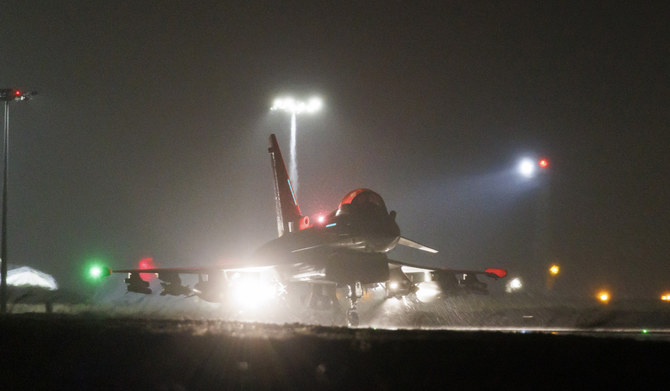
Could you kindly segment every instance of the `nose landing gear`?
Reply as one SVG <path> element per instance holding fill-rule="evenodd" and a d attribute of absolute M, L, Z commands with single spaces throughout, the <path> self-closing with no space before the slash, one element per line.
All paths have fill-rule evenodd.
<path fill-rule="evenodd" d="M 349 301 L 349 308 L 346 313 L 347 322 L 350 327 L 357 327 L 359 324 L 359 319 L 357 311 L 357 302 L 362 296 L 363 292 L 362 287 L 360 281 L 356 281 L 355 283 L 347 285 L 347 294 L 346 296 Z"/>

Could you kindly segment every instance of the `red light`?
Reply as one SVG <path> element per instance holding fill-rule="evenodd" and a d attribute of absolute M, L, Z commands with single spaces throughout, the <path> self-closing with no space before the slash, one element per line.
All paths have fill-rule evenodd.
<path fill-rule="evenodd" d="M 153 258 L 149 257 L 148 258 L 144 258 L 139 261 L 138 264 L 138 268 L 142 270 L 152 269 L 156 267 L 154 263 Z M 155 274 L 151 273 L 140 273 L 140 278 L 141 278 L 146 281 L 147 281 L 155 277 Z"/>
<path fill-rule="evenodd" d="M 546 159 L 540 159 L 538 163 L 541 168 L 545 168 L 549 167 L 549 161 Z"/>
<path fill-rule="evenodd" d="M 496 275 L 498 278 L 502 278 L 506 276 L 507 274 L 507 270 L 503 269 L 495 268 L 487 268 L 489 269 L 485 269 L 485 273 L 488 273 Z"/>
<path fill-rule="evenodd" d="M 18 97 L 19 96 L 21 96 L 21 92 L 19 90 L 15 90 L 14 94 Z"/>

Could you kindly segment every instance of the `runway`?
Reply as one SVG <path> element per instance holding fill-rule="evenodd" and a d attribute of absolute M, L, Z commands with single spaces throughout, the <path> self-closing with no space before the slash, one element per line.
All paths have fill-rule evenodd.
<path fill-rule="evenodd" d="M 502 296 L 464 296 L 426 302 L 381 298 L 373 291 L 360 300 L 361 327 L 345 328 L 341 311 L 300 311 L 291 305 L 242 311 L 199 301 L 195 298 L 177 298 L 123 294 L 105 296 L 105 300 L 87 304 L 55 303 L 49 306 L 25 299 L 12 301 L 12 314 L 0 318 L 0 350 L 4 376 L 2 386 L 17 389 L 148 389 L 171 390 L 230 389 L 384 389 L 507 388 L 523 389 L 654 388 L 657 381 L 663 381 L 670 358 L 670 309 L 663 303 L 636 300 L 613 302 L 606 306 L 583 300 L 560 297 Z"/>
<path fill-rule="evenodd" d="M 603 387 L 646 388 L 665 376 L 670 350 L 667 340 L 668 330 L 655 330 L 645 334 L 651 339 L 623 338 L 635 330 L 613 329 L 605 331 L 544 328 L 462 328 L 422 330 L 331 327 L 299 324 L 269 324 L 216 320 L 197 320 L 108 317 L 99 315 L 25 314 L 0 317 L 3 386 L 19 389 L 134 389 L 187 390 L 210 389 L 371 389 L 483 388 L 552 389 Z M 581 335 L 595 333 L 600 337 Z"/>

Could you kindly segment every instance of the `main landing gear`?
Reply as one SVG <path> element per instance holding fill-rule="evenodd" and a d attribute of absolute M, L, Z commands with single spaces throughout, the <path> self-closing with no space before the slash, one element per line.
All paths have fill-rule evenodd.
<path fill-rule="evenodd" d="M 327 284 L 311 283 L 311 289 L 309 294 L 306 299 L 306 303 L 308 308 L 317 312 L 327 311 L 327 310 L 339 312 L 339 303 L 336 294 L 337 285 L 333 284 Z M 356 328 L 359 324 L 359 318 L 357 310 L 357 303 L 363 294 L 362 284 L 358 282 L 349 283 L 345 285 L 345 296 L 349 303 L 349 307 L 346 312 L 346 318 L 348 326 Z"/>
<path fill-rule="evenodd" d="M 362 296 L 363 292 L 361 284 L 358 280 L 355 283 L 347 285 L 347 292 L 346 296 L 349 301 L 349 308 L 346 313 L 347 322 L 350 327 L 357 327 L 359 324 L 359 319 L 357 311 L 357 302 Z"/>

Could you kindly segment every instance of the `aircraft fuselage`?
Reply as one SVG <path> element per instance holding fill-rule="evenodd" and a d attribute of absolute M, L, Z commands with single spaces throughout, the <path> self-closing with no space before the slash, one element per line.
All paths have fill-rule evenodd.
<path fill-rule="evenodd" d="M 400 231 L 395 219 L 395 212 L 388 213 L 383 200 L 377 193 L 367 189 L 358 189 L 347 194 L 337 209 L 326 216 L 322 221 L 287 232 L 258 249 L 255 257 L 259 263 L 264 263 L 271 259 L 279 264 L 289 265 L 302 264 L 313 265 L 314 270 L 326 268 L 329 272 L 328 280 L 338 282 L 349 279 L 347 270 L 356 271 L 367 270 L 360 279 L 371 282 L 385 281 L 388 277 L 388 267 L 385 253 L 395 248 L 400 237 Z"/>

